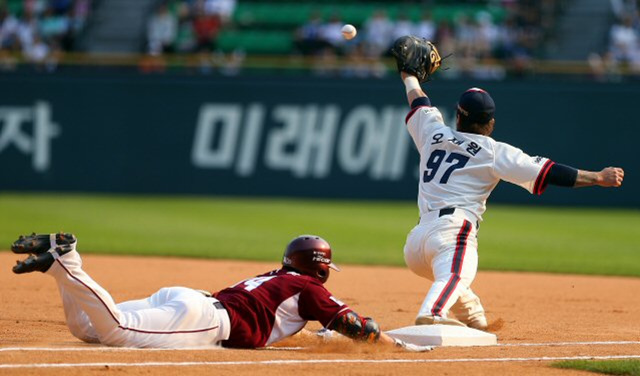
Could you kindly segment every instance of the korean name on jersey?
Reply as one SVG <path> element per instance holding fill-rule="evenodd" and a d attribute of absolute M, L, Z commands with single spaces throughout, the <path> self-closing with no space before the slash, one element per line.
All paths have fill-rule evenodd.
<path fill-rule="evenodd" d="M 480 220 L 486 208 L 486 200 L 501 179 L 522 187 L 531 193 L 540 194 L 545 190 L 542 184 L 544 171 L 548 171 L 551 161 L 546 158 L 529 156 L 521 150 L 508 144 L 496 141 L 490 137 L 471 133 L 459 132 L 446 126 L 439 110 L 435 107 L 421 106 L 412 110 L 407 117 L 408 130 L 420 154 L 420 169 L 418 203 L 420 214 L 445 208 L 461 208 L 471 212 Z"/>

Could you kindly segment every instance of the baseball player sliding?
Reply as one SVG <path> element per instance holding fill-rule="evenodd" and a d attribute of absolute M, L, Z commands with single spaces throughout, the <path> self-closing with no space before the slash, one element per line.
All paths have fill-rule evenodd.
<path fill-rule="evenodd" d="M 565 187 L 583 187 L 587 186 L 620 187 L 625 173 L 621 168 L 609 167 L 597 172 L 581 170 L 554 162 L 548 158 L 531 156 L 516 147 L 495 140 L 490 137 L 495 125 L 495 104 L 488 92 L 478 88 L 471 88 L 462 94 L 458 103 L 455 130 L 446 126 L 439 110 L 432 106 L 420 83 L 425 82 L 440 67 L 441 59 L 436 47 L 426 40 L 410 36 L 398 38 L 392 47 L 411 108 L 406 118 L 407 128 L 420 154 L 420 177 L 418 191 L 419 222 L 407 236 L 404 252 L 406 264 L 416 274 L 433 281 L 415 320 L 416 324 L 440 324 L 463 325 L 479 329 L 487 329 L 487 319 L 479 298 L 470 287 L 476 275 L 478 260 L 477 231 L 486 207 L 486 201 L 492 191 L 501 180 L 516 184 L 534 194 L 541 195 L 549 184 Z M 459 320 L 447 317 L 450 309 Z"/>
<path fill-rule="evenodd" d="M 86 342 L 117 346 L 149 348 L 177 348 L 219 345 L 232 348 L 258 348 L 273 344 L 302 330 L 308 320 L 317 320 L 326 328 L 336 331 L 354 340 L 398 346 L 413 352 L 429 351 L 432 347 L 412 345 L 387 336 L 373 319 L 361 316 L 333 296 L 323 285 L 328 279 L 330 269 L 339 270 L 331 261 L 332 252 L 329 244 L 318 236 L 304 235 L 293 239 L 285 250 L 281 268 L 243 281 L 213 294 L 184 287 L 163 288 L 148 298 L 116 304 L 108 292 L 92 279 L 82 268 L 82 261 L 76 249 L 77 241 L 75 235 L 60 233 L 43 235 L 20 236 L 10 247 L 14 253 L 31 255 L 26 259 L 17 263 L 12 270 L 18 274 L 40 271 L 53 277 L 58 285 L 64 308 L 67 326 L 74 336 Z"/>

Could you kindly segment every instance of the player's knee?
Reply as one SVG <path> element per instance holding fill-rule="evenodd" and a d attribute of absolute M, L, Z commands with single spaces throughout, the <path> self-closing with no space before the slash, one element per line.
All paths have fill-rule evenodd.
<path fill-rule="evenodd" d="M 91 343 L 99 343 L 97 336 L 91 334 L 87 328 L 84 328 L 79 325 L 68 325 L 68 328 L 71 334 L 75 337 L 84 342 Z"/>

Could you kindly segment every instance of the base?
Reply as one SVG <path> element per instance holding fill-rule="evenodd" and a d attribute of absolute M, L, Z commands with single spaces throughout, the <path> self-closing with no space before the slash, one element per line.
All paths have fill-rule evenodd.
<path fill-rule="evenodd" d="M 497 335 L 466 327 L 436 324 L 438 325 L 422 325 L 403 327 L 385 332 L 390 336 L 412 344 L 430 346 L 484 346 L 497 344 Z"/>

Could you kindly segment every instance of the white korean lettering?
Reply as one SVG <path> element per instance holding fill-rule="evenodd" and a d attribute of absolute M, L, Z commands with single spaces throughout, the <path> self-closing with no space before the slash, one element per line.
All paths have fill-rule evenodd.
<path fill-rule="evenodd" d="M 227 168 L 231 167 L 233 162 L 240 125 L 241 111 L 241 105 L 217 104 L 204 104 L 200 110 L 194 141 L 194 145 L 192 151 L 192 160 L 195 166 L 206 168 Z"/>

